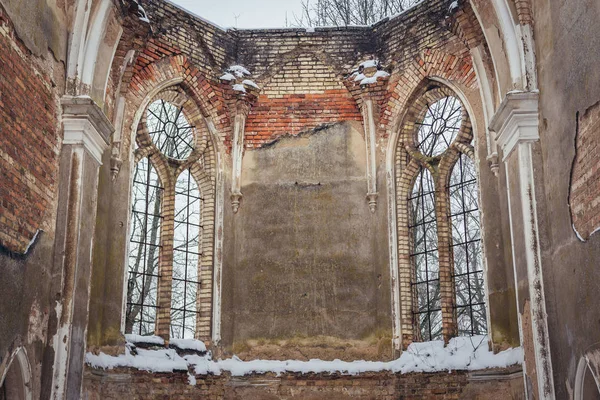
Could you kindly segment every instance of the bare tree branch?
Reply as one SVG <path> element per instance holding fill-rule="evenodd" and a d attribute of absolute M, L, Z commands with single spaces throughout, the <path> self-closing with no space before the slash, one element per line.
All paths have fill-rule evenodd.
<path fill-rule="evenodd" d="M 294 21 L 293 25 L 306 27 L 317 26 L 335 26 L 362 25 L 371 25 L 385 18 L 399 13 L 410 7 L 421 0 L 302 0 L 300 15 L 294 14 Z"/>

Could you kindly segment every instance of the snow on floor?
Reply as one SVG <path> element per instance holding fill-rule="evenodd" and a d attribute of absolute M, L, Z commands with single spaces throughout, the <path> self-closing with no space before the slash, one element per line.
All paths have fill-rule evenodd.
<path fill-rule="evenodd" d="M 223 360 L 212 360 L 210 356 L 189 355 L 179 356 L 174 349 L 147 350 L 137 348 L 137 355 L 133 355 L 128 345 L 125 355 L 111 356 L 102 353 L 98 355 L 86 353 L 86 363 L 94 368 L 111 369 L 118 367 L 129 367 L 154 372 L 171 372 L 177 370 L 186 371 L 192 369 L 198 375 L 214 374 L 219 375 L 224 372 L 228 372 L 233 376 L 241 376 L 253 373 L 274 373 L 278 375 L 286 372 L 309 373 L 337 373 L 347 375 L 354 375 L 367 372 L 391 372 L 395 373 L 428 372 L 459 370 L 477 370 L 489 368 L 505 367 L 516 364 L 521 364 L 523 360 L 522 348 L 514 348 L 495 354 L 488 350 L 488 340 L 487 336 L 453 338 L 446 348 L 442 341 L 414 343 L 395 360 L 387 362 L 359 361 L 348 362 L 339 360 L 325 361 L 314 359 L 307 361 L 289 360 L 285 361 L 265 360 L 242 361 L 236 356 Z M 195 348 L 203 346 L 185 343 Z"/>

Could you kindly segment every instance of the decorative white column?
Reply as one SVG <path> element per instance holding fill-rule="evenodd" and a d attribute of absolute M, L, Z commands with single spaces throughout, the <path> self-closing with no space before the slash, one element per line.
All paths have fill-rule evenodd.
<path fill-rule="evenodd" d="M 507 94 L 490 124 L 490 129 L 496 133 L 496 140 L 501 149 L 506 169 L 510 224 L 512 239 L 513 261 L 517 292 L 519 287 L 518 276 L 526 276 L 528 285 L 528 299 L 517 299 L 518 307 L 524 310 L 518 310 L 520 316 L 526 312 L 525 301 L 530 301 L 529 314 L 519 319 L 522 345 L 524 335 L 531 335 L 533 339 L 533 349 L 535 356 L 535 366 L 524 365 L 524 374 L 531 366 L 536 371 L 538 392 L 535 396 L 540 399 L 551 399 L 555 398 L 545 301 L 536 200 L 532 147 L 539 139 L 538 92 L 513 92 Z M 526 317 L 531 321 L 531 332 L 524 332 L 521 320 Z M 509 182 L 516 177 L 517 182 Z M 515 189 L 515 193 L 511 193 L 511 187 Z"/>
<path fill-rule="evenodd" d="M 366 159 L 367 199 L 370 210 L 373 214 L 376 210 L 378 196 L 377 187 L 377 159 L 376 155 L 377 139 L 377 125 L 379 122 L 379 116 L 377 113 L 377 99 L 382 97 L 386 90 L 390 74 L 383 69 L 378 59 L 372 59 L 362 62 L 356 70 L 351 71 L 348 77 L 350 87 L 354 87 L 357 99 L 361 107 L 363 121 L 366 149 Z"/>
<path fill-rule="evenodd" d="M 249 110 L 249 106 L 243 99 L 237 100 L 234 121 L 232 148 L 232 177 L 231 200 L 233 212 L 237 213 L 239 208 L 242 196 L 241 189 L 242 159 L 243 161 L 245 127 L 246 119 Z"/>
<path fill-rule="evenodd" d="M 259 86 L 251 80 L 251 74 L 247 69 L 240 65 L 231 65 L 220 78 L 222 83 L 230 86 L 231 90 L 226 96 L 230 99 L 230 112 L 233 116 L 232 159 L 232 172 L 231 203 L 233 212 L 237 213 L 239 209 L 242 197 L 241 188 L 242 160 L 243 160 L 245 127 L 246 119 L 252 104 L 256 99 L 257 94 L 260 90 Z"/>
<path fill-rule="evenodd" d="M 376 209 L 378 195 L 377 190 L 377 175 L 376 152 L 376 126 L 373 107 L 373 100 L 369 97 L 365 97 L 362 104 L 363 124 L 364 122 L 366 149 L 367 175 L 367 184 L 368 188 L 367 193 L 367 198 L 369 206 L 371 212 L 374 213 Z"/>
<path fill-rule="evenodd" d="M 59 205 L 57 214 L 53 285 L 54 292 L 60 294 L 60 299 L 56 305 L 56 331 L 52 340 L 52 345 L 55 350 L 51 399 L 80 399 L 88 320 L 89 296 L 91 284 L 91 262 L 96 218 L 98 173 L 103 153 L 108 147 L 110 136 L 114 130 L 110 122 L 99 107 L 89 97 L 62 97 L 64 138 L 60 161 L 59 194 Z"/>
<path fill-rule="evenodd" d="M 499 170 L 498 153 L 496 140 L 490 132 L 489 126 L 489 122 L 494 113 L 494 101 L 493 92 L 483 59 L 483 44 L 471 49 L 470 52 L 479 85 L 480 93 L 483 104 L 483 110 L 484 120 L 486 125 L 485 130 L 487 153 L 486 159 L 491 170 L 495 176 L 498 176 Z"/>

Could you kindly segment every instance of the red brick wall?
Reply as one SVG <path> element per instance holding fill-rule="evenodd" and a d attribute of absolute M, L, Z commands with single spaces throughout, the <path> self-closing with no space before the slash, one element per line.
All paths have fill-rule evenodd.
<path fill-rule="evenodd" d="M 36 67 L 36 61 L 16 36 L 6 13 L 0 7 L 0 204 L 0 245 L 13 252 L 24 253 L 28 245 L 51 211 L 51 203 L 54 198 L 60 140 L 57 124 L 58 105 L 52 90 L 52 83 L 47 71 Z"/>
<path fill-rule="evenodd" d="M 361 115 L 356 103 L 347 90 L 342 88 L 323 91 L 322 93 L 315 93 L 299 94 L 287 93 L 280 96 L 271 97 L 266 95 L 260 95 L 256 104 L 251 110 L 246 123 L 246 147 L 255 148 L 272 141 L 285 134 L 295 135 L 303 131 L 311 129 L 323 124 L 352 120 L 361 121 Z"/>
<path fill-rule="evenodd" d="M 570 193 L 570 206 L 574 227 L 583 239 L 587 239 L 594 230 L 600 228 L 600 145 L 600 102 L 592 106 L 579 116 L 576 144 L 576 155 L 573 166 Z"/>
<path fill-rule="evenodd" d="M 430 400 L 445 399 L 475 398 L 480 400 L 521 398 L 523 383 L 519 372 L 508 375 L 506 380 L 481 380 L 476 382 L 470 379 L 469 373 L 463 371 L 453 372 L 399 374 L 386 373 L 367 373 L 356 376 L 349 376 L 322 374 L 286 374 L 279 376 L 272 374 L 232 377 L 227 374 L 216 376 L 196 376 L 196 386 L 190 385 L 188 374 L 184 372 L 172 373 L 149 373 L 135 370 L 119 369 L 112 371 L 92 370 L 88 368 L 84 376 L 84 398 L 91 400 L 105 400 L 129 398 L 144 399 L 243 399 L 247 400 L 260 399 L 300 399 L 325 400 L 348 399 L 409 400 L 426 399 Z"/>

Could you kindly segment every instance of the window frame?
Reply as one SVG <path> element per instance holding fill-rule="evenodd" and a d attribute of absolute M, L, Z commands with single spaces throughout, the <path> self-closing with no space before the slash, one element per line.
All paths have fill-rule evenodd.
<path fill-rule="evenodd" d="M 159 266 L 157 290 L 157 309 L 154 334 L 167 340 L 171 339 L 171 322 L 173 283 L 175 224 L 175 208 L 176 186 L 179 176 L 183 173 L 189 174 L 189 179 L 193 179 L 198 190 L 198 197 L 203 200 L 199 218 L 202 226 L 199 230 L 198 245 L 198 269 L 196 282 L 200 283 L 197 289 L 196 312 L 196 321 L 193 338 L 206 341 L 211 340 L 212 328 L 212 302 L 215 235 L 216 212 L 217 162 L 217 151 L 203 113 L 191 94 L 179 84 L 162 89 L 146 102 L 144 106 L 140 108 L 137 129 L 133 133 L 136 147 L 133 151 L 132 170 L 130 185 L 133 185 L 133 172 L 140 161 L 146 157 L 155 169 L 163 185 L 163 200 L 161 206 L 162 225 L 161 223 Z M 189 125 L 193 127 L 194 145 L 193 149 L 185 159 L 180 159 L 169 157 L 161 152 L 152 139 L 147 122 L 148 109 L 151 104 L 160 100 L 171 103 L 181 110 Z M 128 224 L 127 255 L 129 252 L 132 224 Z M 128 284 L 125 288 L 124 311 L 127 312 Z M 129 211 L 131 221 L 133 194 L 131 190 Z M 126 266 L 126 283 L 129 278 L 128 266 Z M 125 334 L 129 333 L 125 325 Z"/>
<path fill-rule="evenodd" d="M 395 144 L 394 169 L 395 186 L 397 259 L 400 314 L 399 318 L 402 348 L 406 349 L 411 342 L 421 340 L 419 321 L 415 316 L 418 311 L 417 297 L 413 287 L 416 280 L 416 269 L 412 260 L 410 197 L 416 179 L 422 169 L 426 168 L 431 171 L 434 177 L 436 194 L 435 205 L 438 234 L 439 274 L 441 298 L 443 340 L 447 343 L 453 337 L 458 336 L 457 314 L 455 305 L 457 301 L 454 284 L 454 262 L 452 230 L 452 221 L 450 217 L 450 194 L 447 188 L 454 167 L 461 155 L 466 155 L 473 161 L 477 179 L 478 171 L 474 156 L 473 133 L 470 118 L 462 98 L 454 91 L 440 82 L 428 80 L 422 83 L 407 102 L 408 106 L 399 125 L 398 139 Z M 428 104 L 449 96 L 456 98 L 462 107 L 460 129 L 454 140 L 443 153 L 432 156 L 420 152 L 418 148 L 418 130 L 428 110 Z M 485 272 L 483 272 L 483 297 L 487 307 L 487 290 Z M 485 271 L 485 257 L 483 243 L 481 239 L 481 265 Z M 485 327 L 489 328 L 489 317 L 485 308 Z M 477 201 L 479 207 L 481 203 L 478 196 Z M 480 225 L 480 238 L 483 233 Z"/>

